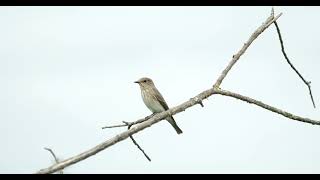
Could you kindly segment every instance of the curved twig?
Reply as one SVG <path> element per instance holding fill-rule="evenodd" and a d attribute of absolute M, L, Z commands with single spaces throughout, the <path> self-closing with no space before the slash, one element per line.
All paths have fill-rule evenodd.
<path fill-rule="evenodd" d="M 304 79 L 304 78 L 293 65 L 289 59 L 285 51 L 285 50 L 282 37 L 279 27 L 276 21 L 274 21 L 280 42 L 281 46 L 281 50 L 286 60 L 290 66 L 296 73 L 300 78 L 307 86 L 309 90 L 309 95 L 310 93 L 311 100 L 313 104 L 313 107 L 316 108 L 316 107 L 313 97 L 311 89 L 311 81 L 308 81 Z"/>
<path fill-rule="evenodd" d="M 44 149 L 50 152 L 54 158 L 56 163 L 59 163 L 59 160 L 56 156 L 52 149 L 48 148 L 45 147 Z M 62 174 L 63 174 L 63 170 L 60 170 L 59 173 Z"/>
<path fill-rule="evenodd" d="M 144 155 L 148 160 L 149 161 L 151 162 L 151 158 L 148 156 L 142 148 L 136 141 L 133 137 L 132 135 L 128 137 L 130 137 L 130 138 L 137 147 Z M 125 122 L 124 122 L 127 126 L 128 124 L 128 130 L 133 126 L 129 124 L 131 123 Z"/>

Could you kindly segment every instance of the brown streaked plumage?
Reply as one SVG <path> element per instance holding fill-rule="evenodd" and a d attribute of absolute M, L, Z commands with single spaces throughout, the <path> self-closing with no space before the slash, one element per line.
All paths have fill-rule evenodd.
<path fill-rule="evenodd" d="M 137 81 L 134 82 L 137 83 L 138 83 L 140 87 L 141 91 L 141 95 L 145 105 L 149 108 L 149 110 L 153 112 L 154 113 L 159 113 L 163 111 L 168 110 L 169 108 L 166 102 L 161 94 L 155 86 L 153 82 L 150 78 L 144 77 L 142 78 L 141 78 Z M 174 127 L 174 128 L 178 134 L 181 134 L 182 132 L 183 131 L 179 128 L 174 119 L 172 116 L 170 116 L 165 119 Z"/>

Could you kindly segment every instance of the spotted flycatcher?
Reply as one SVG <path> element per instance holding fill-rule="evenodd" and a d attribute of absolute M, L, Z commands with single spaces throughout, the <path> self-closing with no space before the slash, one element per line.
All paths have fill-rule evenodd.
<path fill-rule="evenodd" d="M 169 108 L 166 102 L 161 94 L 157 89 L 154 84 L 152 80 L 149 78 L 144 77 L 134 82 L 139 84 L 141 90 L 141 94 L 144 104 L 154 113 L 159 113 L 168 110 Z M 168 116 L 166 119 L 174 128 L 178 134 L 181 134 L 182 132 L 183 131 L 179 128 L 174 119 L 172 116 Z"/>

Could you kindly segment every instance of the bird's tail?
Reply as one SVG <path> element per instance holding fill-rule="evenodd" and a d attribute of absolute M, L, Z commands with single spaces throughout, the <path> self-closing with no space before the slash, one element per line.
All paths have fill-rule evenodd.
<path fill-rule="evenodd" d="M 168 120 L 167 121 L 172 125 L 175 130 L 176 130 L 177 134 L 180 134 L 184 132 L 178 127 L 178 126 L 173 118 L 174 117 L 170 117 L 166 119 Z"/>

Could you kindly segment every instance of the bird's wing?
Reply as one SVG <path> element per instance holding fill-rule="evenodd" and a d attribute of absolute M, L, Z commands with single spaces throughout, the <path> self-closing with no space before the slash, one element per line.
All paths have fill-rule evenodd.
<path fill-rule="evenodd" d="M 160 103 L 164 108 L 166 110 L 170 109 L 169 108 L 166 102 L 160 92 L 155 88 L 152 89 L 156 92 L 152 94 L 155 94 L 155 97 Z"/>

